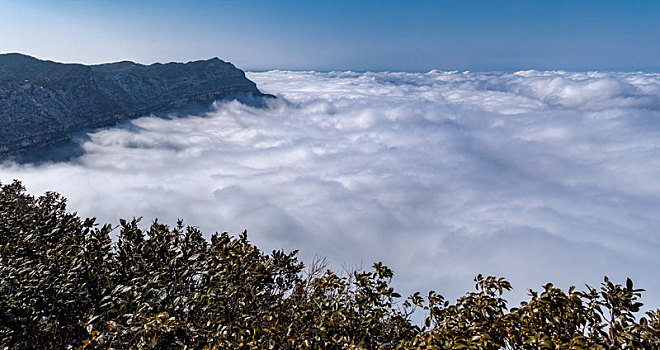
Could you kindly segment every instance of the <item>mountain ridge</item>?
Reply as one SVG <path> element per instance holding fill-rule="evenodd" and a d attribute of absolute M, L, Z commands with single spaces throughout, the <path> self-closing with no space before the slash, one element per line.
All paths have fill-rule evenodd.
<path fill-rule="evenodd" d="M 166 111 L 197 103 L 209 104 L 216 100 L 237 99 L 259 105 L 264 105 L 264 98 L 273 97 L 259 91 L 255 83 L 246 78 L 244 72 L 230 63 L 217 58 L 180 63 L 174 62 L 145 65 L 127 61 L 90 65 L 48 61 L 17 53 L 0 54 L 0 156 L 4 157 L 24 153 L 55 143 L 65 141 L 74 133 L 87 129 L 109 126 L 148 114 Z"/>

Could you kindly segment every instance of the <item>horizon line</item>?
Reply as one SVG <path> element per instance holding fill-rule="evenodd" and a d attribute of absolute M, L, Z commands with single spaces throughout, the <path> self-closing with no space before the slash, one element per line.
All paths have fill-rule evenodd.
<path fill-rule="evenodd" d="M 547 68 L 549 67 L 530 66 L 510 67 L 506 68 L 498 67 L 487 68 L 483 67 L 477 67 L 473 68 L 467 67 L 427 68 L 406 69 L 406 68 L 375 68 L 326 67 L 250 67 L 248 64 L 245 68 L 240 65 L 236 64 L 232 61 L 226 60 L 217 55 L 212 57 L 187 60 L 176 60 L 142 61 L 131 59 L 124 59 L 114 61 L 110 60 L 99 62 L 67 61 L 68 60 L 57 61 L 52 59 L 44 58 L 31 54 L 15 51 L 10 52 L 0 52 L 0 55 L 18 54 L 31 57 L 39 60 L 65 64 L 98 65 L 113 63 L 126 62 L 143 65 L 178 63 L 186 63 L 219 59 L 233 64 L 238 68 L 246 72 L 290 71 L 299 72 L 317 72 L 321 73 L 338 72 L 353 72 L 357 73 L 380 72 L 388 72 L 427 73 L 433 71 L 449 72 L 453 71 L 465 73 L 465 72 L 496 73 L 513 73 L 523 71 L 556 72 L 560 71 L 565 72 L 591 72 L 614 73 L 660 73 L 660 66 L 656 67 L 615 67 L 593 68 L 583 68 L 575 67 L 571 68 L 561 67 Z"/>

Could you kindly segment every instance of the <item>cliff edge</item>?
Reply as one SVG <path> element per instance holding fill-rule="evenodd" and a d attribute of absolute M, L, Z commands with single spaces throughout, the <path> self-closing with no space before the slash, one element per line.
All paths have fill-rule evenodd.
<path fill-rule="evenodd" d="M 255 83 L 246 78 L 244 72 L 233 65 L 217 58 L 194 62 L 144 65 L 127 61 L 97 65 L 66 64 L 40 60 L 24 54 L 0 54 L 0 157 L 5 157 L 66 140 L 73 133 L 86 129 L 113 125 L 126 120 L 150 114 L 174 109 L 195 103 L 210 103 L 216 100 L 238 98 L 260 103 L 264 97 L 270 97 L 258 90 Z"/>

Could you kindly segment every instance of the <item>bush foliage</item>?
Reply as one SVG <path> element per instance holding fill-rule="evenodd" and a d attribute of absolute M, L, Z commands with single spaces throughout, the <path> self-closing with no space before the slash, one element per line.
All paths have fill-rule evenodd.
<path fill-rule="evenodd" d="M 338 274 L 328 270 L 322 261 L 314 261 L 306 269 L 293 252 L 274 251 L 268 255 L 249 242 L 245 233 L 234 238 L 226 233 L 212 235 L 208 242 L 198 229 L 178 223 L 174 228 L 155 222 L 146 230 L 139 228 L 138 220 L 121 221 L 119 226 L 99 225 L 92 219 L 84 219 L 66 211 L 64 198 L 52 192 L 36 198 L 27 194 L 19 181 L 0 188 L 0 348 L 9 349 L 660 349 L 660 309 L 638 318 L 641 289 L 635 289 L 629 279 L 622 285 L 612 283 L 606 278 L 599 289 L 588 287 L 585 291 L 561 290 L 548 283 L 538 291 L 530 291 L 530 299 L 509 310 L 503 295 L 512 286 L 503 278 L 476 276 L 475 290 L 450 303 L 434 291 L 424 297 L 418 292 L 404 299 L 391 288 L 392 271 L 381 263 L 374 264 L 372 270 Z M 426 313 L 425 324 L 417 325 L 410 318 L 415 311 Z"/>

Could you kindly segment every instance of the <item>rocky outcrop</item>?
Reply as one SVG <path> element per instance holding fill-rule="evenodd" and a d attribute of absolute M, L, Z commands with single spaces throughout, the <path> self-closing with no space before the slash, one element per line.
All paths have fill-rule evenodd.
<path fill-rule="evenodd" d="M 112 125 L 136 117 L 173 109 L 194 103 L 210 103 L 215 100 L 235 98 L 246 99 L 259 104 L 266 95 L 261 93 L 253 82 L 246 78 L 244 72 L 232 65 L 217 58 L 195 62 L 142 65 L 127 61 L 98 65 L 65 64 L 41 60 L 21 54 L 1 54 L 0 59 L 0 156 L 4 157 L 65 140 L 72 134 L 81 130 Z"/>

